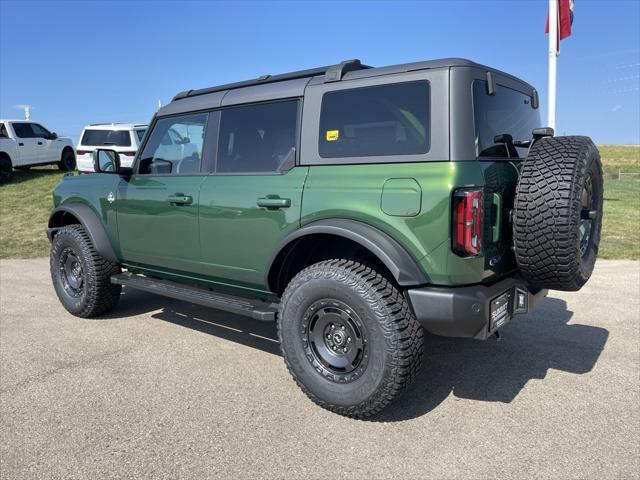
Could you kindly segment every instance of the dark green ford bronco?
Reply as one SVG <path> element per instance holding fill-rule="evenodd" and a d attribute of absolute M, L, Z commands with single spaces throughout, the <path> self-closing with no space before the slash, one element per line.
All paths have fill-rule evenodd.
<path fill-rule="evenodd" d="M 380 411 L 405 389 L 415 375 L 423 353 L 424 331 L 437 335 L 488 339 L 517 314 L 526 313 L 549 289 L 578 290 L 588 280 L 594 267 L 600 236 L 603 194 L 599 152 L 588 137 L 554 137 L 551 128 L 540 128 L 537 91 L 530 85 L 503 72 L 462 59 L 445 59 L 378 68 L 368 67 L 356 61 L 181 93 L 155 115 L 131 169 L 122 167 L 117 153 L 107 147 L 94 153 L 95 174 L 65 177 L 56 188 L 48 232 L 51 243 L 51 274 L 56 293 L 67 311 L 80 317 L 96 317 L 116 307 L 123 285 L 267 321 L 276 321 L 284 360 L 295 381 L 314 402 L 336 413 L 362 418 Z"/>

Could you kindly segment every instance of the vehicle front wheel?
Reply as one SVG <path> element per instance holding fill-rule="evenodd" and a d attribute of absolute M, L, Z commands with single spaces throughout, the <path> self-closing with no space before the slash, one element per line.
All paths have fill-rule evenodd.
<path fill-rule="evenodd" d="M 52 280 L 58 298 L 67 311 L 78 317 L 93 317 L 106 313 L 115 307 L 118 302 L 121 291 L 121 285 L 110 284 L 110 276 L 121 272 L 119 265 L 100 256 L 96 251 L 87 233 L 81 225 L 69 225 L 58 230 L 53 239 L 50 257 L 50 268 Z"/>
<path fill-rule="evenodd" d="M 335 259 L 317 263 L 298 273 L 287 286 L 281 301 L 278 318 L 278 331 L 281 348 L 287 368 L 294 379 L 308 397 L 323 408 L 349 417 L 364 418 L 378 413 L 402 393 L 414 378 L 420 364 L 424 347 L 424 333 L 402 293 L 387 279 L 372 268 L 351 260 Z"/>
<path fill-rule="evenodd" d="M 71 171 L 75 170 L 76 166 L 76 159 L 74 154 L 72 150 L 67 148 L 62 152 L 61 159 L 58 163 L 59 170 L 64 171 Z"/>

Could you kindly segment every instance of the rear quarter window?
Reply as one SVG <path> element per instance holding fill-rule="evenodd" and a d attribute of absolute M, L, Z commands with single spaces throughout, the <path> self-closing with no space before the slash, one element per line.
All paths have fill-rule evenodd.
<path fill-rule="evenodd" d="M 505 143 L 495 143 L 494 138 L 498 135 L 509 134 L 514 141 L 530 140 L 532 136 L 532 130 L 540 126 L 539 110 L 533 108 L 530 96 L 517 90 L 497 85 L 495 95 L 487 95 L 487 82 L 480 80 L 473 80 L 473 99 L 476 149 L 478 157 L 513 157 L 522 158 L 526 156 L 528 148 L 510 146 L 509 152 Z"/>
<path fill-rule="evenodd" d="M 429 85 L 427 81 L 416 81 L 334 91 L 325 93 L 322 99 L 320 122 L 319 151 L 321 157 L 330 158 L 425 154 L 429 149 Z"/>
<path fill-rule="evenodd" d="M 104 145 L 117 146 L 131 146 L 131 138 L 128 130 L 117 130 L 95 129 L 85 130 L 81 140 L 81 145 L 88 146 L 100 146 Z"/>

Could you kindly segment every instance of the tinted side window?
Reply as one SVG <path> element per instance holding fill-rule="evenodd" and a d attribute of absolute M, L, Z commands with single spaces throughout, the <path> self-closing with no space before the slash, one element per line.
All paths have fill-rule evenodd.
<path fill-rule="evenodd" d="M 34 136 L 31 126 L 31 124 L 27 123 L 13 123 L 13 128 L 17 137 L 22 138 L 33 138 Z"/>
<path fill-rule="evenodd" d="M 141 142 L 142 142 L 146 129 L 136 129 L 135 132 L 137 136 L 139 144 Z"/>
<path fill-rule="evenodd" d="M 205 127 L 208 117 L 208 113 L 190 114 L 161 118 L 156 122 L 140 157 L 138 173 L 143 174 L 192 174 L 200 171 L 203 148 Z"/>
<path fill-rule="evenodd" d="M 532 130 L 540 126 L 539 111 L 532 108 L 530 96 L 515 90 L 498 85 L 496 89 L 496 94 L 491 96 L 486 93 L 486 82 L 481 80 L 473 80 L 473 93 L 474 115 L 477 155 L 481 157 L 525 157 L 527 153 L 527 148 L 509 146 L 509 151 L 504 143 L 494 143 L 494 136 L 508 134 L 512 136 L 513 141 L 531 140 L 532 136 Z"/>
<path fill-rule="evenodd" d="M 416 82 L 400 83 L 328 92 L 323 96 L 321 109 L 319 149 L 320 156 L 324 158 L 402 155 L 427 153 L 429 146 L 429 85 L 425 80 Z"/>
<path fill-rule="evenodd" d="M 266 172 L 285 171 L 293 167 L 295 160 L 296 130 L 298 106 L 297 100 L 231 108 L 222 110 L 221 115 L 217 157 L 217 172 L 228 173 Z"/>
<path fill-rule="evenodd" d="M 4 123 L 0 123 L 0 138 L 8 138 L 8 133 L 6 127 Z"/>
<path fill-rule="evenodd" d="M 131 146 L 131 140 L 129 131 L 125 130 L 90 129 L 89 129 L 84 132 L 81 142 L 82 145 L 93 146 L 111 145 L 112 146 Z"/>
<path fill-rule="evenodd" d="M 38 124 L 31 124 L 31 128 L 33 132 L 34 137 L 43 138 L 47 138 L 51 135 L 50 132 L 43 127 Z"/>

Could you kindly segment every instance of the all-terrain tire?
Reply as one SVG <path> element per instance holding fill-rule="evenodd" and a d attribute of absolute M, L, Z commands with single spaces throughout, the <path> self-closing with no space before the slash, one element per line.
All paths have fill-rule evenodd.
<path fill-rule="evenodd" d="M 82 226 L 73 224 L 66 226 L 57 231 L 53 239 L 50 257 L 50 268 L 52 280 L 57 296 L 67 311 L 76 316 L 86 318 L 98 316 L 112 310 L 118 303 L 121 291 L 121 285 L 110 284 L 110 276 L 121 272 L 119 265 L 99 255 L 96 251 L 88 235 Z"/>
<path fill-rule="evenodd" d="M 299 272 L 286 287 L 280 304 L 278 318 L 278 334 L 285 363 L 294 380 L 307 396 L 319 406 L 339 414 L 356 418 L 364 418 L 378 413 L 402 393 L 413 380 L 420 365 L 424 348 L 424 332 L 411 310 L 403 294 L 385 277 L 370 267 L 351 260 L 335 259 L 316 263 Z M 354 341 L 360 345 L 361 351 L 352 355 L 361 362 L 352 370 L 335 368 L 325 361 L 320 353 L 325 350 L 324 358 L 331 358 L 330 342 L 323 346 L 324 339 L 329 337 L 335 322 L 336 332 L 355 332 Z M 320 341 L 313 330 L 323 321 L 328 323 Z M 347 323 L 347 329 L 342 328 L 340 321 Z"/>
<path fill-rule="evenodd" d="M 57 163 L 59 170 L 67 172 L 75 170 L 76 166 L 76 158 L 74 153 L 71 148 L 65 148 L 61 155 L 61 160 Z"/>
<path fill-rule="evenodd" d="M 12 162 L 9 156 L 5 154 L 0 154 L 0 184 L 8 183 L 12 180 L 13 172 L 13 167 Z"/>
<path fill-rule="evenodd" d="M 603 192 L 602 170 L 599 152 L 589 137 L 578 136 L 548 137 L 539 140 L 532 147 L 523 165 L 517 188 L 513 214 L 514 253 L 521 273 L 531 284 L 537 287 L 568 291 L 578 291 L 591 276 L 597 255 L 601 232 Z"/>

